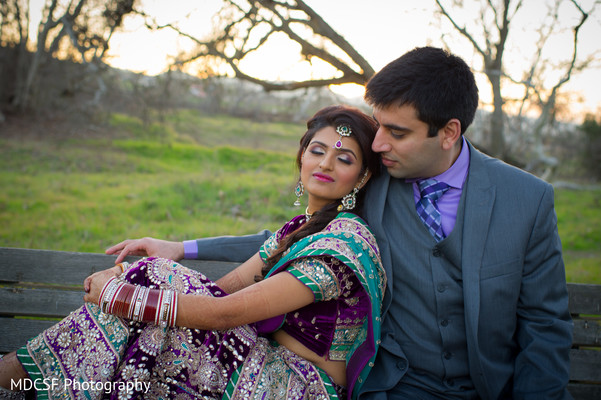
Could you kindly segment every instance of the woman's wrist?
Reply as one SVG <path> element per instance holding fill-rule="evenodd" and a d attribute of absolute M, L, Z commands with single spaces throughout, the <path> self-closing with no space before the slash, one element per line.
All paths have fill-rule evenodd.
<path fill-rule="evenodd" d="M 165 327 L 167 326 L 174 327 L 177 317 L 177 309 L 178 297 L 177 293 L 171 290 L 155 289 L 131 284 L 118 280 L 115 276 L 106 283 L 101 292 L 99 300 L 99 306 L 103 312 L 136 321 L 153 323 Z"/>
<path fill-rule="evenodd" d="M 121 262 L 112 267 L 112 270 L 116 272 L 117 275 L 119 275 L 123 273 L 128 270 L 131 266 L 129 263 L 125 262 Z"/>

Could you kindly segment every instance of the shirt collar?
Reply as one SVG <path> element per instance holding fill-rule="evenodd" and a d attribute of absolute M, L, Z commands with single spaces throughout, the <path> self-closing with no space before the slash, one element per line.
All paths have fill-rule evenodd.
<path fill-rule="evenodd" d="M 462 136 L 462 146 L 461 151 L 458 157 L 452 165 L 452 166 L 442 173 L 436 176 L 430 177 L 440 182 L 444 182 L 451 187 L 458 189 L 462 189 L 469 167 L 469 148 L 466 139 Z M 407 179 L 406 182 L 413 183 L 424 178 L 418 179 Z"/>

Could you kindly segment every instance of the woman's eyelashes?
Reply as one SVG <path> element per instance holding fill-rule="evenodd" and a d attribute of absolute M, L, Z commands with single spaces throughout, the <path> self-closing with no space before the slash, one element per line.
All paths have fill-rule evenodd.
<path fill-rule="evenodd" d="M 342 155 L 344 156 L 339 156 L 338 159 L 339 160 L 345 164 L 350 165 L 354 164 L 353 163 L 353 161 L 351 157 L 347 155 Z"/>
<path fill-rule="evenodd" d="M 314 154 L 315 155 L 321 155 L 325 154 L 325 153 L 324 149 L 319 146 L 314 146 L 309 149 L 310 153 Z"/>
<path fill-rule="evenodd" d="M 345 164 L 350 165 L 354 164 L 354 157 L 350 154 L 340 150 L 332 150 L 330 151 L 335 151 L 341 153 L 337 157 L 338 160 Z M 326 150 L 323 145 L 317 144 L 309 147 L 309 152 L 314 155 L 318 156 L 322 156 L 326 154 Z"/>

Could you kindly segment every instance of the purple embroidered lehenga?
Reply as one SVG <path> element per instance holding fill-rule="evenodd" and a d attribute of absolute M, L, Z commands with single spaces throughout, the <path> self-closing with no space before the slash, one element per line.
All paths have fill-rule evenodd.
<path fill-rule="evenodd" d="M 324 399 L 355 396 L 372 365 L 376 354 L 380 330 L 380 309 L 385 279 L 374 237 L 362 220 L 350 213 L 341 213 L 323 231 L 303 239 L 293 245 L 268 276 L 285 271 L 292 274 L 314 292 L 315 302 L 292 313 L 257 323 L 222 331 L 206 331 L 181 327 L 165 328 L 156 325 L 128 321 L 102 312 L 96 305 L 87 303 L 60 322 L 33 339 L 16 353 L 31 378 L 45 384 L 36 386 L 38 398 L 67 399 L 75 398 L 150 399 Z M 146 258 L 137 262 L 119 278 L 130 283 L 210 296 L 227 296 L 220 288 L 201 274 L 169 260 L 157 258 Z M 348 387 L 344 389 L 334 384 L 325 372 L 269 338 L 269 331 L 283 329 L 318 355 L 346 361 Z M 273 251 L 281 238 L 304 223 L 306 217 L 300 216 L 290 221 L 265 242 L 260 252 L 263 260 Z"/>

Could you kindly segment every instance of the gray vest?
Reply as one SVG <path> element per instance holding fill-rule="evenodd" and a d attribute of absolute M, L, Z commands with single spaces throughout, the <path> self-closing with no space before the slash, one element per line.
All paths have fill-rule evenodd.
<path fill-rule="evenodd" d="M 456 223 L 453 231 L 440 243 L 436 243 L 416 213 L 413 198 L 412 185 L 397 179 L 391 179 L 384 214 L 383 226 L 389 242 L 407 250 L 392 253 L 394 295 L 387 317 L 394 332 L 395 339 L 401 346 L 407 358 L 409 367 L 401 382 L 420 388 L 432 388 L 450 397 L 455 395 L 459 398 L 471 398 L 476 395 L 469 374 L 465 325 L 461 268 L 461 246 L 463 223 Z M 465 200 L 463 195 L 458 209 L 457 222 L 462 220 Z"/>

